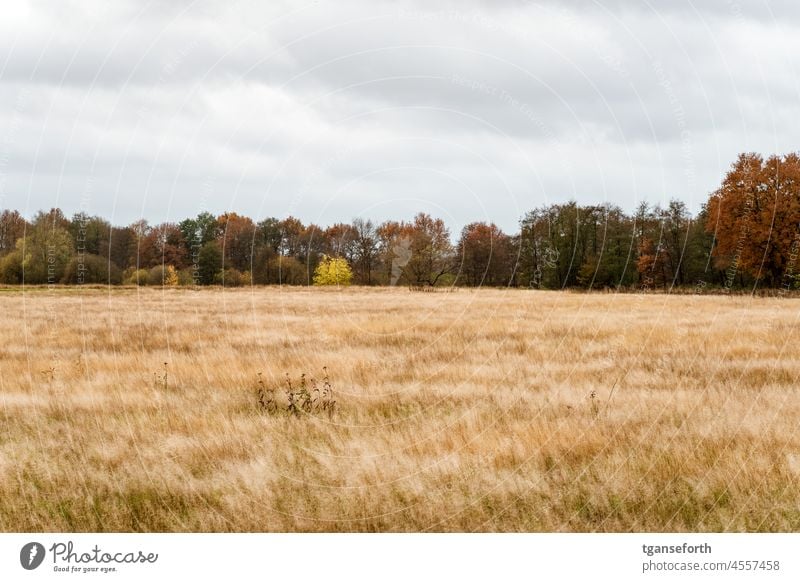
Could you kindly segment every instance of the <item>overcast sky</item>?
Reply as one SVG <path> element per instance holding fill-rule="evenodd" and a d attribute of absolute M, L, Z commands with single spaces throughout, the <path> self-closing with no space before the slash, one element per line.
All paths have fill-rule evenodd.
<path fill-rule="evenodd" d="M 0 208 L 15 208 L 31 216 L 37 209 L 60 206 L 69 214 L 82 209 L 122 225 L 142 217 L 154 223 L 179 220 L 202 211 L 235 211 L 257 218 L 292 215 L 323 225 L 358 217 L 408 219 L 419 210 L 443 217 L 454 231 L 474 220 L 492 220 L 511 232 L 526 209 L 572 199 L 585 203 L 613 202 L 630 211 L 642 199 L 655 203 L 680 197 L 696 212 L 740 151 L 786 152 L 800 149 L 800 3 L 793 1 L 540 1 L 498 0 L 445 2 L 352 0 L 306 2 L 256 1 L 16 1 L 3 3 L 0 21 Z"/>

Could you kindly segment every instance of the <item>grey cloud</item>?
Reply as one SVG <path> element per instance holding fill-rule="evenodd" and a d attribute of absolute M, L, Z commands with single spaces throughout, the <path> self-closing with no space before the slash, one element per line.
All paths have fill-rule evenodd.
<path fill-rule="evenodd" d="M 574 2 L 478 1 L 437 3 L 435 10 L 421 0 L 321 2 L 199 2 L 111 3 L 76 0 L 62 4 L 17 4 L 0 26 L 0 205 L 32 210 L 58 203 L 71 212 L 84 204 L 123 223 L 143 215 L 152 220 L 172 219 L 207 209 L 216 212 L 232 209 L 258 216 L 286 213 L 317 221 L 347 220 L 372 208 L 376 219 L 407 217 L 414 204 L 446 210 L 453 226 L 485 216 L 512 230 L 523 211 L 540 203 L 576 198 L 587 203 L 608 200 L 630 209 L 640 199 L 686 198 L 696 209 L 740 150 L 796 150 L 800 123 L 794 111 L 800 89 L 792 55 L 800 51 L 799 8 L 790 2 Z"/>

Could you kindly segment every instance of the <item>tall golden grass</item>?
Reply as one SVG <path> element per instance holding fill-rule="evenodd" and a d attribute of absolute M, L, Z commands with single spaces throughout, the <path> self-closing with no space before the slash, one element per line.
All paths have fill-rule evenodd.
<path fill-rule="evenodd" d="M 460 290 L 454 293 L 413 293 L 406 289 L 369 289 L 109 290 L 39 289 L 3 290 L 0 354 L 0 530 L 15 531 L 784 531 L 800 529 L 800 392 L 798 388 L 798 301 L 778 298 L 593 294 L 507 290 Z M 265 413 L 257 402 L 258 379 L 280 394 L 288 372 L 295 383 L 302 373 L 318 378 L 328 369 L 338 405 L 334 415 Z"/>

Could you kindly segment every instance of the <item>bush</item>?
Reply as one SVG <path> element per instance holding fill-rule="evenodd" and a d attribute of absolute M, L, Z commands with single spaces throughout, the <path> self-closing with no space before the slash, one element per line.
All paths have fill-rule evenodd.
<path fill-rule="evenodd" d="M 177 286 L 179 283 L 179 278 L 177 270 L 173 265 L 167 265 L 164 274 L 164 285 L 169 286 Z"/>
<path fill-rule="evenodd" d="M 23 275 L 22 255 L 21 251 L 17 250 L 0 259 L 0 283 L 9 284 L 21 284 Z"/>
<path fill-rule="evenodd" d="M 315 270 L 314 281 L 314 285 L 321 286 L 333 285 L 340 286 L 349 286 L 352 282 L 353 275 L 350 266 L 344 258 L 338 257 L 331 257 L 325 256 Z"/>
<path fill-rule="evenodd" d="M 73 255 L 73 242 L 68 231 L 64 228 L 51 226 L 45 218 L 40 218 L 29 234 L 23 238 L 18 239 L 16 243 L 16 250 L 21 253 L 25 284 L 54 284 L 60 282 L 64 275 L 66 267 Z"/>
<path fill-rule="evenodd" d="M 160 265 L 150 269 L 147 278 L 147 284 L 158 286 L 174 286 L 178 285 L 178 274 L 175 268 L 171 265 Z"/>
<path fill-rule="evenodd" d="M 116 285 L 122 282 L 122 273 L 118 266 L 106 258 L 92 254 L 85 254 L 81 257 L 80 255 L 73 257 L 67 265 L 62 281 L 65 284 L 109 284 Z"/>
<path fill-rule="evenodd" d="M 254 272 L 256 276 L 255 280 L 256 284 L 273 284 L 296 285 L 302 285 L 306 283 L 308 279 L 308 272 L 306 267 L 298 260 L 294 257 L 275 257 L 268 260 L 265 265 L 255 265 Z"/>
<path fill-rule="evenodd" d="M 218 274 L 215 278 L 215 283 L 228 287 L 239 287 L 245 284 L 244 279 L 244 275 L 236 269 L 232 268 L 228 268 Z"/>
<path fill-rule="evenodd" d="M 191 268 L 181 269 L 177 274 L 178 278 L 178 285 L 183 286 L 193 286 L 198 283 L 195 275 L 196 271 Z"/>
<path fill-rule="evenodd" d="M 144 269 L 134 269 L 125 272 L 129 274 L 125 278 L 125 284 L 131 285 L 135 285 L 144 286 L 148 284 L 149 274 L 148 270 Z"/>

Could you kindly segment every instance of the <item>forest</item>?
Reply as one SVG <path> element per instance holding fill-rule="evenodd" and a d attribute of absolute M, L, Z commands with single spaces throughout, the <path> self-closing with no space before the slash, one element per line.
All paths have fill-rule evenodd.
<path fill-rule="evenodd" d="M 207 211 L 186 220 L 151 225 L 143 219 L 126 226 L 114 226 L 104 219 L 81 211 L 68 218 L 59 208 L 39 212 L 29 220 L 16 210 L 7 209 L 0 213 L 0 284 L 225 285 L 312 285 L 322 262 L 331 257 L 346 261 L 349 282 L 361 285 L 408 285 L 413 287 L 462 286 L 668 290 L 679 288 L 726 289 L 754 287 L 788 290 L 800 286 L 796 262 L 800 248 L 800 157 L 794 153 L 766 158 L 756 153 L 741 154 L 698 213 L 692 216 L 684 202 L 673 198 L 666 206 L 642 204 L 630 215 L 614 204 L 580 205 L 573 201 L 534 208 L 521 218 L 517 232 L 507 233 L 490 222 L 475 222 L 452 234 L 442 220 L 420 212 L 412 220 L 375 222 L 362 218 L 326 226 L 305 224 L 293 217 L 255 220 L 232 212 L 215 216 Z"/>

